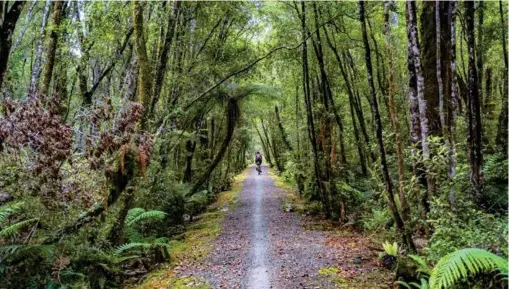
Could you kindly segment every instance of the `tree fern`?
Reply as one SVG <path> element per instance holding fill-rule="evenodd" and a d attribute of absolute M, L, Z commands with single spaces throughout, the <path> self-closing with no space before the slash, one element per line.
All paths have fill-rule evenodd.
<path fill-rule="evenodd" d="M 7 227 L 0 231 L 0 237 L 4 238 L 7 237 L 11 237 L 15 235 L 18 231 L 25 227 L 29 226 L 31 223 L 39 221 L 38 220 L 38 218 L 32 218 L 34 219 L 25 220 L 14 224 L 8 227 Z"/>
<path fill-rule="evenodd" d="M 432 271 L 430 277 L 430 289 L 437 289 L 448 288 L 458 281 L 473 275 L 484 272 L 489 272 L 497 269 L 503 273 L 507 273 L 508 269 L 508 262 L 503 258 L 485 250 L 474 248 L 468 248 L 453 252 L 441 258 Z"/>

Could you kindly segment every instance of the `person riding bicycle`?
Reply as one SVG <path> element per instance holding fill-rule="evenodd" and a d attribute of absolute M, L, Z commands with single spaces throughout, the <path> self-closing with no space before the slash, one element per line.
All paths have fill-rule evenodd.
<path fill-rule="evenodd" d="M 257 167 L 257 171 L 260 173 L 261 173 L 261 169 L 262 159 L 263 157 L 261 153 L 260 152 L 256 152 L 255 158 L 255 162 Z"/>

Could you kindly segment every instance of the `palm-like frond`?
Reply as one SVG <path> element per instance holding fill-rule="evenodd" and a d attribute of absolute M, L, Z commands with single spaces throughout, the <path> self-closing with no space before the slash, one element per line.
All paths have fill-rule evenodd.
<path fill-rule="evenodd" d="M 11 237 L 16 234 L 19 230 L 25 227 L 26 227 L 32 223 L 38 221 L 38 218 L 32 218 L 34 219 L 25 220 L 14 224 L 8 227 L 7 227 L 0 231 L 0 237 L 4 237 L 3 238 L 7 237 Z"/>
<path fill-rule="evenodd" d="M 437 289 L 447 288 L 460 280 L 473 275 L 484 272 L 489 272 L 494 270 L 498 270 L 505 274 L 508 270 L 508 262 L 503 258 L 485 250 L 474 248 L 468 248 L 453 252 L 441 258 L 432 271 L 430 277 L 430 288 Z"/>

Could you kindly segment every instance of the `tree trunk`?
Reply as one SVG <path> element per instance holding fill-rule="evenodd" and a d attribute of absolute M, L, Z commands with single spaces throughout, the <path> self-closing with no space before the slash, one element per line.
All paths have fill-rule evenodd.
<path fill-rule="evenodd" d="M 388 97 L 389 113 L 395 136 L 398 171 L 398 190 L 401 208 L 401 217 L 408 227 L 410 219 L 410 208 L 405 194 L 404 171 L 404 166 L 402 142 L 401 139 L 399 122 L 396 110 L 394 98 L 394 70 L 391 35 L 390 22 L 389 20 L 390 16 L 390 9 L 393 4 L 392 1 L 385 1 L 385 8 L 384 19 L 386 40 L 387 54 L 389 71 L 388 78 Z M 405 226 L 405 230 L 411 235 L 411 230 Z"/>
<path fill-rule="evenodd" d="M 220 162 L 224 156 L 233 137 L 234 132 L 236 124 L 239 118 L 239 107 L 236 99 L 232 98 L 228 99 L 227 114 L 227 124 L 226 135 L 217 154 L 212 162 L 206 170 L 197 180 L 186 195 L 189 196 L 196 194 L 203 184 L 207 181 L 214 170 Z"/>
<path fill-rule="evenodd" d="M 468 120 L 469 136 L 470 158 L 470 177 L 474 187 L 479 202 L 483 203 L 482 196 L 483 182 L 482 163 L 483 159 L 482 152 L 482 135 L 479 92 L 478 85 L 478 77 L 475 59 L 475 45 L 474 10 L 474 2 L 468 1 L 464 3 L 466 11 L 466 16 L 468 55 L 468 108 Z"/>
<path fill-rule="evenodd" d="M 161 51 L 159 57 L 156 69 L 155 79 L 154 86 L 154 92 L 152 97 L 150 109 L 149 113 L 152 114 L 153 110 L 159 99 L 162 88 L 163 81 L 166 73 L 168 58 L 170 51 L 175 30 L 178 15 L 180 10 L 181 2 L 180 0 L 176 0 L 173 5 L 173 9 L 171 13 L 169 13 L 168 26 L 167 28 L 163 46 Z"/>
<path fill-rule="evenodd" d="M 328 193 L 325 189 L 322 180 L 317 143 L 312 109 L 312 105 L 310 91 L 310 83 L 308 66 L 307 45 L 307 36 L 309 36 L 306 25 L 306 4 L 302 0 L 301 5 L 301 30 L 303 43 L 302 48 L 302 59 L 303 81 L 303 88 L 306 110 L 308 133 L 310 143 L 312 147 L 314 166 L 315 180 L 318 192 L 325 211 L 326 217 L 330 217 L 331 215 L 330 199 Z"/>
<path fill-rule="evenodd" d="M 41 30 L 40 36 L 35 57 L 34 64 L 32 70 L 29 92 L 28 91 L 29 96 L 34 97 L 36 92 L 37 87 L 37 83 L 40 73 L 41 60 L 43 51 L 43 45 L 45 34 L 45 30 L 48 16 L 51 4 L 51 0 L 47 0 L 44 10 L 40 28 Z"/>
<path fill-rule="evenodd" d="M 148 119 L 147 119 L 150 102 L 150 97 L 152 90 L 152 79 L 150 65 L 146 48 L 146 41 L 144 33 L 144 21 L 143 19 L 144 3 L 137 1 L 133 1 L 133 12 L 135 40 L 136 45 L 135 46 L 138 59 L 139 69 L 139 101 L 143 106 L 144 110 L 141 125 L 142 130 L 147 129 L 148 123 Z"/>
<path fill-rule="evenodd" d="M 437 69 L 436 67 L 437 61 L 436 57 L 437 53 L 436 20 L 435 15 L 436 5 L 435 1 L 424 1 L 423 6 L 422 13 L 420 17 L 421 26 L 420 33 L 422 37 L 421 41 L 422 45 L 422 63 L 421 67 L 424 84 L 423 83 L 424 93 L 424 99 L 426 103 L 426 114 L 428 122 L 427 126 L 429 135 L 440 136 L 442 131 L 441 130 L 439 111 L 439 90 L 437 82 Z"/>
<path fill-rule="evenodd" d="M 419 111 L 420 133 L 421 131 L 420 139 L 421 137 L 422 155 L 424 164 L 427 164 L 430 157 L 428 138 L 429 131 L 427 113 L 427 102 L 425 96 L 425 86 L 421 63 L 419 43 L 418 42 L 418 38 L 415 15 L 415 2 L 409 0 L 406 4 L 407 13 L 406 11 L 408 30 L 408 36 L 410 36 L 409 42 L 411 46 L 411 53 L 415 70 L 417 91 L 417 99 Z M 426 177 L 427 189 L 427 193 L 425 193 L 422 199 L 424 214 L 425 216 L 429 212 L 428 195 L 434 193 L 434 182 L 429 174 Z"/>
<path fill-rule="evenodd" d="M 456 133 L 456 119 L 458 107 L 458 99 L 456 71 L 456 25 L 455 27 L 457 2 L 452 0 L 449 4 L 449 12 L 448 10 L 449 19 L 448 23 L 450 28 L 451 40 L 450 50 L 451 84 L 451 95 L 450 104 L 448 107 L 449 142 L 450 147 L 448 155 L 448 176 L 450 183 L 450 187 L 448 199 L 451 205 L 454 206 L 456 202 L 455 192 L 453 182 L 456 175 L 456 166 L 457 162 L 456 149 L 456 143 L 455 139 Z"/>
<path fill-rule="evenodd" d="M 508 64 L 508 59 L 506 41 L 507 33 L 505 29 L 506 27 L 505 18 L 504 14 L 502 1 L 499 1 L 499 7 L 500 17 L 502 28 L 502 35 L 501 35 L 505 68 L 504 73 L 503 81 L 502 98 L 502 106 L 501 111 L 499 115 L 499 121 L 497 129 L 496 144 L 499 150 L 505 155 L 507 155 L 508 151 L 508 88 L 507 84 L 509 80 L 508 77 L 508 73 L 509 69 Z"/>
<path fill-rule="evenodd" d="M 483 29 L 484 23 L 484 1 L 478 1 L 478 5 L 477 10 L 479 16 L 477 28 L 477 38 L 478 36 L 476 51 L 476 56 L 477 64 L 476 62 L 478 77 L 478 86 L 479 100 L 481 107 L 484 100 L 483 96 L 484 92 L 483 87 L 483 71 L 484 73 L 483 65 L 484 43 L 483 39 L 484 33 Z"/>
<path fill-rule="evenodd" d="M 277 105 L 275 105 L 275 111 L 276 119 L 278 126 L 283 142 L 284 143 L 288 150 L 288 151 L 293 152 L 293 149 L 290 142 L 289 143 L 288 137 L 281 121 L 280 115 L 279 113 L 279 109 Z"/>
<path fill-rule="evenodd" d="M 52 18 L 53 24 L 51 28 L 50 37 L 47 54 L 46 66 L 43 74 L 43 78 L 41 87 L 40 92 L 42 95 L 46 95 L 48 91 L 49 86 L 51 82 L 55 61 L 55 57 L 58 43 L 59 30 L 63 8 L 65 2 L 61 1 L 57 1 L 53 3 L 53 13 Z"/>
<path fill-rule="evenodd" d="M 375 130 L 380 156 L 382 173 L 386 188 L 388 203 L 390 209 L 394 220 L 398 229 L 402 235 L 405 243 L 411 251 L 416 251 L 410 234 L 406 231 L 404 222 L 399 213 L 394 198 L 392 181 L 391 181 L 387 164 L 386 155 L 382 133 L 382 124 L 379 111 L 379 108 L 373 81 L 373 76 L 371 60 L 371 53 L 367 33 L 364 9 L 364 4 L 363 0 L 358 2 L 360 20 L 361 24 L 362 38 L 364 44 L 365 56 L 365 61 L 367 73 L 367 77 L 373 113 L 373 120 L 375 124 Z"/>
<path fill-rule="evenodd" d="M 354 97 L 355 97 L 351 87 L 349 79 L 347 73 L 337 49 L 332 43 L 326 28 L 324 27 L 324 31 L 326 38 L 328 44 L 335 56 L 347 90 L 349 98 L 350 113 L 353 127 L 354 131 L 354 136 L 356 141 L 362 173 L 365 177 L 367 174 L 367 169 L 365 156 L 364 152 L 364 148 L 360 138 L 358 130 L 354 110 L 354 101 L 355 103 Z"/>
<path fill-rule="evenodd" d="M 192 165 L 194 153 L 196 149 L 196 142 L 189 139 L 186 142 L 186 157 L 184 173 L 183 178 L 183 182 L 186 183 L 190 182 L 192 177 Z"/>
<path fill-rule="evenodd" d="M 266 142 L 263 137 L 258 128 L 255 124 L 254 126 L 255 128 L 261 141 L 263 150 L 265 154 L 265 158 L 267 161 L 267 162 L 272 169 L 273 165 L 270 154 L 271 154 L 269 147 L 268 147 Z"/>
<path fill-rule="evenodd" d="M 4 2 L 0 3 L 0 7 L 1 19 L 3 19 L 2 23 L 0 23 L 0 89 L 1 89 L 3 82 L 4 77 L 6 72 L 12 43 L 12 38 L 15 28 L 16 24 L 24 6 L 25 1 L 15 1 L 9 9 L 7 9 L 10 2 Z"/>

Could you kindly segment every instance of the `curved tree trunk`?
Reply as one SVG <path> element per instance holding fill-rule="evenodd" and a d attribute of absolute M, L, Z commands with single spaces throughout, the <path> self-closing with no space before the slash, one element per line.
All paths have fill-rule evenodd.
<path fill-rule="evenodd" d="M 197 180 L 191 188 L 187 194 L 187 196 L 191 196 L 197 193 L 201 186 L 207 181 L 214 170 L 220 162 L 226 153 L 229 145 L 233 137 L 235 127 L 237 122 L 239 118 L 239 107 L 236 99 L 231 98 L 228 100 L 227 111 L 227 126 L 226 135 L 217 154 L 211 164 L 201 176 Z"/>
<path fill-rule="evenodd" d="M 26 1 L 15 1 L 9 9 L 7 9 L 10 2 L 4 2 L 0 3 L 1 7 L 0 12 L 1 13 L 0 18 L 4 20 L 0 25 L 0 88 L 2 87 L 3 79 L 6 71 L 12 43 L 12 38 L 15 28 L 16 24 L 21 13 L 24 5 Z"/>

